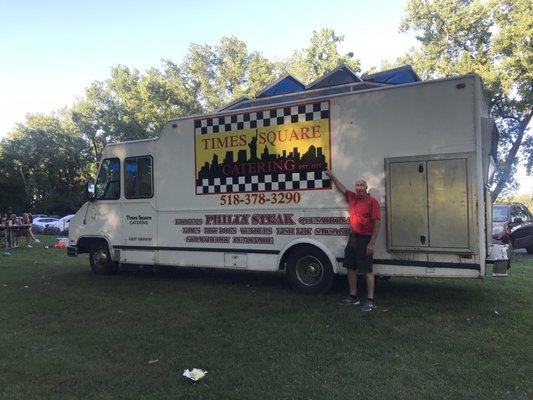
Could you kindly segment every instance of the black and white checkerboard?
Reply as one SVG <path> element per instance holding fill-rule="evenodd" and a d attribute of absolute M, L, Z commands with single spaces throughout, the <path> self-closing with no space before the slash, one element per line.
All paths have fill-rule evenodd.
<path fill-rule="evenodd" d="M 329 101 L 323 101 L 293 106 L 253 112 L 249 112 L 225 116 L 199 119 L 194 121 L 195 130 L 195 134 L 219 133 L 247 129 L 253 129 L 300 122 L 324 119 L 329 118 Z"/>
<path fill-rule="evenodd" d="M 216 178 L 207 178 L 197 180 L 197 194 L 214 194 L 235 193 L 256 192 L 290 190 L 300 190 L 330 188 L 331 182 L 324 171 L 310 171 L 306 172 L 282 173 L 262 175 L 249 175 L 236 177 Z"/>

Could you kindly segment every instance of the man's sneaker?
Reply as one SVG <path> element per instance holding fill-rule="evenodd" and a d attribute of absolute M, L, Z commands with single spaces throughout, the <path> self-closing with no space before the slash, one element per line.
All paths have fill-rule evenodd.
<path fill-rule="evenodd" d="M 341 300 L 340 304 L 343 305 L 351 305 L 355 306 L 360 304 L 360 302 L 359 298 L 348 295 L 348 296 Z"/>
<path fill-rule="evenodd" d="M 32 248 L 32 247 L 29 243 L 27 246 L 28 248 Z"/>
<path fill-rule="evenodd" d="M 370 311 L 378 307 L 377 306 L 373 301 L 366 299 L 360 307 L 362 311 Z"/>
<path fill-rule="evenodd" d="M 35 239 L 35 241 L 36 243 L 40 243 L 40 240 L 39 239 Z"/>

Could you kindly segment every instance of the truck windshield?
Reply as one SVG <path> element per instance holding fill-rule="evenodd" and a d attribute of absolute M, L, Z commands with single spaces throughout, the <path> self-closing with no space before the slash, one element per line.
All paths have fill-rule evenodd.
<path fill-rule="evenodd" d="M 109 159 L 105 159 L 102 163 L 96 183 L 95 198 L 101 200 L 114 200 L 120 198 L 120 162 L 118 158 L 111 158 Z"/>

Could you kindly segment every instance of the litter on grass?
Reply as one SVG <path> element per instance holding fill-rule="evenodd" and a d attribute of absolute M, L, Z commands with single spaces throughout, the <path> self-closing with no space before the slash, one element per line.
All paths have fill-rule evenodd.
<path fill-rule="evenodd" d="M 157 359 L 152 359 L 154 360 L 149 360 L 148 363 L 150 365 L 154 364 L 160 361 Z"/>
<path fill-rule="evenodd" d="M 207 371 L 201 369 L 195 368 L 191 369 L 193 370 L 186 369 L 184 370 L 183 375 L 185 377 L 190 379 L 194 381 L 197 381 L 203 378 L 204 378 L 207 373 Z"/>
<path fill-rule="evenodd" d="M 54 243 L 53 248 L 58 249 L 64 249 L 67 247 L 68 243 L 68 238 L 64 238 L 60 237 L 61 238 L 56 238 L 56 242 Z"/>

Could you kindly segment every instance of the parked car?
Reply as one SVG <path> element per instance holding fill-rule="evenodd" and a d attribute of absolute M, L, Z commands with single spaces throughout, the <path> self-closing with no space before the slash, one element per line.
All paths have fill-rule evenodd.
<path fill-rule="evenodd" d="M 33 233 L 42 233 L 44 232 L 46 228 L 48 228 L 51 223 L 56 222 L 59 220 L 55 218 L 45 217 L 41 217 L 39 218 L 35 218 L 33 219 L 32 228 Z"/>
<path fill-rule="evenodd" d="M 48 215 L 44 214 L 32 214 L 32 216 L 34 219 L 37 218 L 41 218 L 48 217 Z"/>
<path fill-rule="evenodd" d="M 48 231 L 48 229 L 52 231 L 51 233 L 68 233 L 70 219 L 75 215 L 71 214 L 65 216 L 61 218 L 56 222 L 52 222 L 47 229 Z"/>
<path fill-rule="evenodd" d="M 492 213 L 493 229 L 492 233 L 494 239 L 510 245 L 515 249 L 525 248 L 528 254 L 533 254 L 533 216 L 525 205 L 518 203 L 510 204 L 494 204 Z"/>

